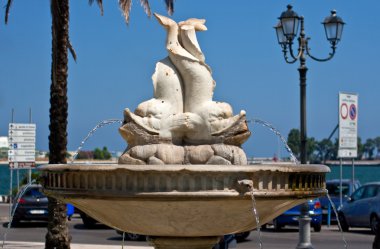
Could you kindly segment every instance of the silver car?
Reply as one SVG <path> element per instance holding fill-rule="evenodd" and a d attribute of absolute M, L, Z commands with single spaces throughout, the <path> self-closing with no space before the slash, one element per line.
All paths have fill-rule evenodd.
<path fill-rule="evenodd" d="M 343 231 L 348 231 L 350 227 L 369 227 L 374 232 L 376 231 L 376 227 L 380 220 L 380 182 L 374 182 L 372 183 L 368 183 L 362 186 L 353 193 L 343 205 L 340 209 L 338 213 L 342 228 Z"/>

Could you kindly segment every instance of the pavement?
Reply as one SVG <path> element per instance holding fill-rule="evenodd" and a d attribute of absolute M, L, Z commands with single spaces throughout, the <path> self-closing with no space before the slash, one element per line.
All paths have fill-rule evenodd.
<path fill-rule="evenodd" d="M 16 241 L 18 242 L 11 241 L 7 241 L 5 244 L 2 248 L 17 249 L 44 249 L 44 243 L 28 242 L 22 242 Z M 71 244 L 71 249 L 119 249 L 123 247 L 120 245 L 106 245 L 86 244 Z M 153 249 L 153 247 L 147 246 L 133 246 L 127 245 L 129 246 L 124 246 L 125 249 Z"/>

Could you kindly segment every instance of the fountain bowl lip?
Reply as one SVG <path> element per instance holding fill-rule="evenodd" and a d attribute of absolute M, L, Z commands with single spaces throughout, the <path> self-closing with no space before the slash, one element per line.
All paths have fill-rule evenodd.
<path fill-rule="evenodd" d="M 131 165 L 111 163 L 73 163 L 71 164 L 47 164 L 38 166 L 37 169 L 41 171 L 55 172 L 62 171 L 100 171 L 119 170 L 142 171 L 154 171 L 175 172 L 179 171 L 200 172 L 249 172 L 268 171 L 277 172 L 275 171 L 292 173 L 290 172 L 300 173 L 304 172 L 325 173 L 330 172 L 330 168 L 326 165 L 314 164 L 275 164 L 265 164 L 243 165 L 212 165 L 208 164 L 186 165 L 169 164 L 163 165 Z"/>

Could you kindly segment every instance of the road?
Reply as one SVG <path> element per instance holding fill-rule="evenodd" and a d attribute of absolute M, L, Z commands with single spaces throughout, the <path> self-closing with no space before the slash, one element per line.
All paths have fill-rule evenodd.
<path fill-rule="evenodd" d="M 123 238 L 112 229 L 100 224 L 93 229 L 85 229 L 79 216 L 75 215 L 69 223 L 69 229 L 73 243 L 86 244 L 117 245 L 121 246 Z M 296 247 L 298 240 L 298 228 L 284 228 L 281 232 L 276 232 L 269 227 L 261 232 L 261 236 L 264 249 L 288 249 Z M 36 222 L 24 223 L 15 228 L 11 228 L 7 233 L 7 241 L 13 241 L 44 242 L 44 238 L 46 233 L 46 223 Z M 341 234 L 336 226 L 323 226 L 321 232 L 312 232 L 311 236 L 313 245 L 315 249 L 319 248 L 330 249 L 344 248 Z M 350 232 L 344 234 L 347 241 L 349 249 L 355 249 L 372 248 L 372 244 L 374 237 L 368 229 L 350 229 Z M 237 244 L 237 249 L 252 249 L 259 248 L 258 237 L 257 231 L 252 231 L 246 241 Z M 0 228 L 1 239 L 7 230 L 8 220 L 4 215 L 1 219 L 2 226 Z M 126 248 L 130 246 L 149 246 L 148 242 L 125 241 Z M 0 204 L 0 214 L 6 215 L 8 206 L 4 204 Z"/>

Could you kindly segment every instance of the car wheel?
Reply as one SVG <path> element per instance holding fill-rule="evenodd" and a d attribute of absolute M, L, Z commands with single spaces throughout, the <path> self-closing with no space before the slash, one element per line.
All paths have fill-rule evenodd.
<path fill-rule="evenodd" d="M 342 229 L 342 231 L 347 232 L 349 230 L 349 226 L 347 222 L 343 213 L 339 213 L 338 216 L 339 221 Z"/>
<path fill-rule="evenodd" d="M 146 236 L 137 234 L 131 233 L 125 233 L 125 238 L 132 241 L 141 241 L 145 239 L 145 237 Z"/>
<path fill-rule="evenodd" d="M 16 226 L 20 225 L 20 220 L 18 219 L 13 218 L 11 223 L 11 227 L 18 227 Z"/>
<path fill-rule="evenodd" d="M 372 215 L 370 219 L 370 226 L 371 230 L 375 235 L 377 231 L 377 228 L 379 221 L 378 217 L 376 215 Z"/>
<path fill-rule="evenodd" d="M 279 224 L 276 218 L 275 220 L 274 218 L 273 222 L 274 228 L 276 231 L 280 231 L 282 229 L 282 225 Z"/>
<path fill-rule="evenodd" d="M 250 233 L 250 231 L 248 231 L 244 232 L 235 234 L 235 238 L 237 242 L 241 242 L 245 240 L 249 235 Z"/>
<path fill-rule="evenodd" d="M 313 226 L 314 232 L 320 232 L 322 227 L 321 223 L 317 223 L 319 224 L 316 224 Z"/>
<path fill-rule="evenodd" d="M 82 219 L 83 223 L 86 228 L 93 228 L 97 222 L 96 220 L 89 216 L 84 213 L 80 213 L 80 215 Z"/>

